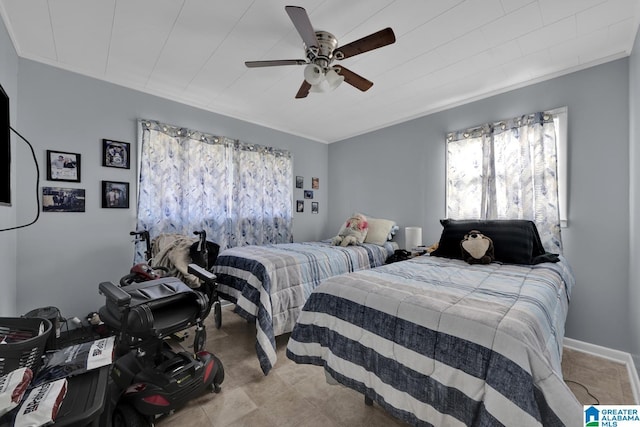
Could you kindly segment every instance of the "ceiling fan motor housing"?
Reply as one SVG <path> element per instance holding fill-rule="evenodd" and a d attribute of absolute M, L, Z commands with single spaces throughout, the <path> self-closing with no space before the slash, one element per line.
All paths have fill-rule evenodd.
<path fill-rule="evenodd" d="M 331 33 L 324 31 L 316 31 L 315 33 L 319 45 L 316 50 L 311 47 L 305 46 L 305 51 L 310 62 L 319 66 L 326 70 L 334 59 L 334 52 L 334 51 L 338 45 L 338 40 Z M 341 58 L 335 58 L 336 60 Z"/>

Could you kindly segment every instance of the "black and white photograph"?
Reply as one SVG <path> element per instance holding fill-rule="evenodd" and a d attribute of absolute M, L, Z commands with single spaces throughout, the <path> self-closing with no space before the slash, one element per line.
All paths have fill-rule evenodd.
<path fill-rule="evenodd" d="M 80 161 L 81 155 L 77 153 L 64 152 L 51 150 L 46 150 L 47 166 L 47 180 L 57 181 L 80 182 Z"/>
<path fill-rule="evenodd" d="M 103 154 L 103 166 L 110 167 L 128 169 L 130 168 L 130 144 L 125 142 L 115 141 L 106 139 L 102 139 L 103 147 L 102 146 Z"/>
<path fill-rule="evenodd" d="M 313 199 L 313 191 L 311 190 L 305 190 L 304 193 L 304 198 L 307 199 Z"/>
<path fill-rule="evenodd" d="M 304 212 L 304 201 L 302 200 L 297 200 L 296 203 L 296 212 Z"/>
<path fill-rule="evenodd" d="M 129 208 L 129 182 L 102 181 L 102 208 Z"/>
<path fill-rule="evenodd" d="M 301 176 L 296 176 L 296 188 L 302 189 L 304 185 L 304 178 Z"/>
<path fill-rule="evenodd" d="M 312 202 L 311 205 L 311 213 L 314 214 L 318 214 L 319 210 L 318 202 Z"/>
<path fill-rule="evenodd" d="M 42 208 L 43 212 L 85 212 L 85 189 L 53 187 L 42 187 Z"/>

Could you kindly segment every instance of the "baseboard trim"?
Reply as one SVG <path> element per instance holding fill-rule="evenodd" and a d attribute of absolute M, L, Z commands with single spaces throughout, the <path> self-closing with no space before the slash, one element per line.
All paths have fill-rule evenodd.
<path fill-rule="evenodd" d="M 565 347 L 575 350 L 611 360 L 625 365 L 627 369 L 634 398 L 636 404 L 640 404 L 640 380 L 632 357 L 630 353 L 612 349 L 597 345 L 569 338 L 565 338 L 563 343 Z"/>

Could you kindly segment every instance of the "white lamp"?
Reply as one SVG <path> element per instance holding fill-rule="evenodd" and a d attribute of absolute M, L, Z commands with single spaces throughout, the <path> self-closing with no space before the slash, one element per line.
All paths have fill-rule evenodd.
<path fill-rule="evenodd" d="M 327 71 L 325 76 L 330 90 L 335 90 L 344 80 L 344 76 L 341 75 L 336 72 L 335 68 L 332 67 Z"/>
<path fill-rule="evenodd" d="M 405 240 L 406 250 L 409 251 L 422 245 L 422 227 L 405 227 Z"/>
<path fill-rule="evenodd" d="M 316 84 L 311 86 L 310 91 L 310 92 L 317 93 L 321 93 L 328 92 L 329 88 L 328 84 L 326 80 L 322 80 L 322 81 Z"/>
<path fill-rule="evenodd" d="M 328 92 L 336 89 L 344 80 L 344 76 L 340 75 L 333 66 L 325 72 L 322 67 L 315 64 L 310 64 L 305 67 L 304 74 L 305 80 L 311 85 L 310 92 Z"/>
<path fill-rule="evenodd" d="M 325 79 L 322 68 L 315 64 L 310 64 L 305 67 L 304 72 L 304 78 L 307 82 L 313 86 L 318 84 Z"/>

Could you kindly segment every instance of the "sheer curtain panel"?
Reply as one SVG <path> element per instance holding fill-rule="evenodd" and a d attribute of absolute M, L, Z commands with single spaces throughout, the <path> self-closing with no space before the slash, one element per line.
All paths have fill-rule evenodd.
<path fill-rule="evenodd" d="M 291 242 L 292 238 L 292 158 L 289 151 L 244 143 L 228 138 L 147 120 L 139 121 L 140 131 L 140 171 L 138 191 L 137 230 L 149 230 L 152 238 L 164 233 L 177 233 L 191 236 L 195 230 L 206 230 L 208 240 L 216 242 L 223 248 L 245 245 Z M 141 251 L 137 251 L 136 260 L 141 259 Z"/>
<path fill-rule="evenodd" d="M 529 219 L 535 222 L 546 250 L 555 253 L 562 253 L 559 211 L 556 132 L 553 114 L 539 112 L 448 134 L 446 138 L 447 148 L 447 186 L 446 190 L 447 216 L 456 219 Z"/>

